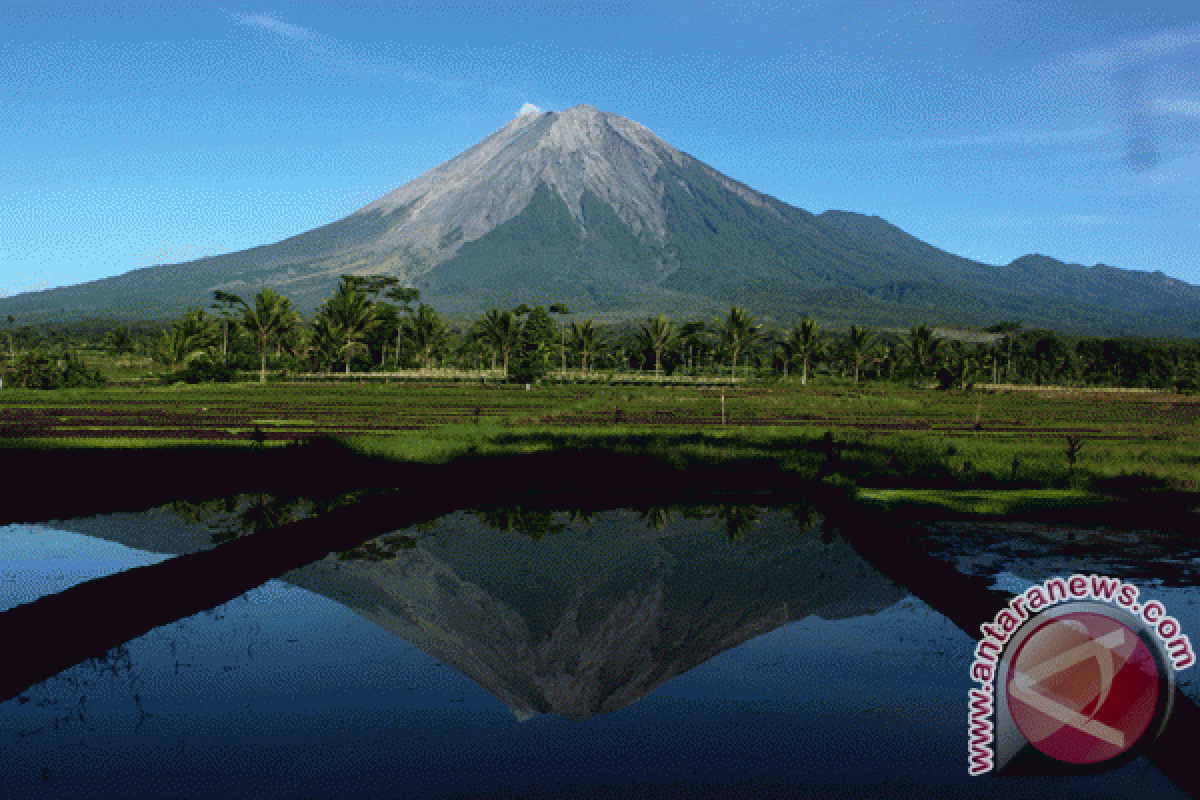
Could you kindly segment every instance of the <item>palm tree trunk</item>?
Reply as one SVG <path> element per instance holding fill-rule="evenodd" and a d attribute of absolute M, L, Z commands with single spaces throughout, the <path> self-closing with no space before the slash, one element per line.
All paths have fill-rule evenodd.
<path fill-rule="evenodd" d="M 807 353 L 803 359 L 802 384 L 802 386 L 806 386 L 808 363 L 808 358 Z"/>
<path fill-rule="evenodd" d="M 261 359 L 260 366 L 260 383 L 265 384 L 265 372 L 266 346 L 265 337 L 260 340 L 260 355 Z"/>

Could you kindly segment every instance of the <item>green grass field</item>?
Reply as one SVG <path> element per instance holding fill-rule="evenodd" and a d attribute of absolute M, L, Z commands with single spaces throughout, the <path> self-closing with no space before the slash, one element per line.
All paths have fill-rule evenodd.
<path fill-rule="evenodd" d="M 611 387 L 544 385 L 528 391 L 522 386 L 402 384 L 239 384 L 54 391 L 0 390 L 0 444 L 7 447 L 85 447 L 134 448 L 201 444 L 222 447 L 277 446 L 320 435 L 340 438 L 362 453 L 411 461 L 443 462 L 467 453 L 500 454 L 589 447 L 657 455 L 681 467 L 746 459 L 769 460 L 797 473 L 840 476 L 865 489 L 864 502 L 938 504 L 974 513 L 1007 513 L 1018 506 L 1092 503 L 1101 494 L 1152 489 L 1196 491 L 1200 465 L 1200 403 L 1197 398 L 1169 393 L 1015 392 L 943 392 L 886 384 L 832 384 L 827 382 L 731 388 Z M 1068 457 L 1068 436 L 1078 443 L 1073 467 Z"/>

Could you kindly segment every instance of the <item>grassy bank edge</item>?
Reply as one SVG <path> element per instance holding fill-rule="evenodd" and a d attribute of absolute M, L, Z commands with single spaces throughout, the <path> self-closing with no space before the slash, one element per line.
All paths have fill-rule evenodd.
<path fill-rule="evenodd" d="M 739 465 L 775 461 L 781 469 L 808 478 L 824 476 L 840 484 L 853 485 L 856 502 L 874 510 L 943 513 L 972 517 L 999 517 L 1051 509 L 1091 509 L 1115 503 L 1150 502 L 1162 493 L 1152 490 L 1111 492 L 1047 486 L 969 487 L 869 486 L 870 480 L 858 482 L 833 468 L 796 461 L 798 437 L 793 429 L 774 437 L 759 429 L 753 437 L 755 447 L 748 448 L 745 432 L 677 433 L 674 440 L 662 430 L 614 427 L 565 437 L 545 429 L 509 429 L 497 418 L 485 418 L 480 425 L 458 425 L 394 435 L 344 437 L 335 441 L 350 452 L 366 457 L 413 464 L 445 464 L 466 456 L 500 456 L 549 451 L 565 447 L 573 449 L 604 449 L 650 456 L 680 469 L 700 464 L 735 468 Z M 296 445 L 290 442 L 267 442 L 261 445 L 244 441 L 215 442 L 182 438 L 176 439 L 127 438 L 123 439 L 33 439 L 0 441 L 0 454 L 32 450 L 61 452 L 106 450 L 119 451 L 169 449 L 242 452 L 259 447 L 271 449 Z M 637 447 L 640 438 L 659 446 Z M 811 446 L 817 439 L 810 435 L 803 440 Z"/>

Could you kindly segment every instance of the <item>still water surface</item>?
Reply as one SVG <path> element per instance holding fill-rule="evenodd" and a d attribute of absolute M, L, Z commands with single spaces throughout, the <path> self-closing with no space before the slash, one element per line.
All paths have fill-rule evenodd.
<path fill-rule="evenodd" d="M 819 517 L 798 519 L 786 510 L 646 515 L 617 510 L 590 518 L 459 513 L 286 574 L 220 607 L 151 631 L 98 659 L 78 665 L 0 705 L 0 795 L 11 797 L 378 797 L 728 797 L 1015 797 L 1176 797 L 1182 794 L 1143 758 L 1107 775 L 1076 779 L 967 778 L 965 695 L 974 640 L 920 600 L 883 577 L 842 539 L 825 534 Z M 1191 554 L 1173 551 L 1168 564 L 1150 536 L 1116 541 L 1104 531 L 1076 531 L 1070 540 L 1017 526 L 974 526 L 929 525 L 926 547 L 964 572 L 992 579 L 999 608 L 1006 594 L 1053 574 L 1099 571 L 1137 582 L 1145 596 L 1158 598 L 1194 637 L 1200 626 Z M 185 520 L 163 511 L 0 529 L 0 611 L 92 578 L 208 547 L 228 533 L 228 519 Z M 1180 674 L 1186 693 L 1198 698 L 1190 671 Z M 37 643 L 8 643 L 11 658 Z"/>

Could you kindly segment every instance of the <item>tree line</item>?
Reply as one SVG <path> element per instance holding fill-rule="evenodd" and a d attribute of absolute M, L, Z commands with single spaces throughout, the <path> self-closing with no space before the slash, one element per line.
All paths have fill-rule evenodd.
<path fill-rule="evenodd" d="M 615 325 L 569 319 L 571 312 L 563 303 L 489 310 L 466 326 L 454 325 L 393 276 L 345 276 L 312 315 L 300 315 L 288 298 L 267 287 L 247 298 L 217 289 L 208 308 L 191 308 L 155 334 L 117 326 L 106 333 L 101 344 L 111 352 L 149 354 L 181 381 L 231 380 L 238 370 L 255 370 L 263 383 L 269 372 L 360 372 L 435 367 L 495 370 L 524 384 L 556 371 L 641 370 L 660 375 L 720 374 L 796 378 L 804 385 L 816 374 L 854 380 L 891 380 L 965 389 L 977 383 L 1055 384 L 1195 390 L 1200 380 L 1200 341 L 1065 336 L 1045 329 L 1024 330 L 1020 322 L 1006 320 L 984 330 L 991 340 L 971 343 L 938 332 L 924 322 L 899 333 L 857 325 L 834 331 L 807 317 L 787 329 L 770 328 L 744 308 L 733 307 L 717 318 L 674 319 L 664 314 Z M 80 384 L 88 374 L 60 333 L 40 341 L 27 329 L 15 330 L 11 318 L 0 356 L 11 385 L 51 385 L 50 372 Z"/>

